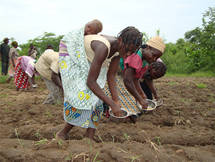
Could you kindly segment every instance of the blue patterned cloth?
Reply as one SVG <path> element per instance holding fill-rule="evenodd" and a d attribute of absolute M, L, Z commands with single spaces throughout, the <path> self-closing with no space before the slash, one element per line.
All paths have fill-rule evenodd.
<path fill-rule="evenodd" d="M 99 119 L 100 121 L 103 111 L 103 102 L 100 100 L 95 106 L 95 110 L 91 109 L 92 110 L 82 110 L 74 108 L 73 106 L 66 102 L 64 104 L 64 120 L 68 123 L 72 125 L 79 126 L 85 128 L 96 128 L 98 125 Z"/>

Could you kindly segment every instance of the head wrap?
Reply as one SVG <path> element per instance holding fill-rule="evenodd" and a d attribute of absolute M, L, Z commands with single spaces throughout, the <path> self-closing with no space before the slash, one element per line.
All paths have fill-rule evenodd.
<path fill-rule="evenodd" d="M 14 41 L 11 43 L 13 47 L 18 46 L 18 43 L 15 41 Z"/>
<path fill-rule="evenodd" d="M 152 47 L 162 52 L 163 53 L 165 49 L 165 45 L 161 37 L 157 36 L 156 36 L 154 37 L 153 37 L 147 41 L 146 45 L 147 43 L 147 45 Z"/>

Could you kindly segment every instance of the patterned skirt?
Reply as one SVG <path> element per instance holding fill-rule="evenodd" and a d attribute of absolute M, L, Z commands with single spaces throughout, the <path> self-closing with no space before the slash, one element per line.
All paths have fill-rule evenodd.
<path fill-rule="evenodd" d="M 22 70 L 21 63 L 21 57 L 17 59 L 17 63 L 15 69 L 14 81 L 17 89 L 25 89 L 27 88 L 29 84 L 28 79 L 28 75 Z"/>
<path fill-rule="evenodd" d="M 117 77 L 116 80 L 117 88 L 120 101 L 120 103 L 121 107 L 125 109 L 128 112 L 132 114 L 136 114 L 141 112 L 139 112 L 139 107 L 138 109 L 135 98 L 129 93 L 124 85 L 123 81 L 121 77 Z M 104 90 L 106 95 L 110 97 L 111 97 L 111 94 L 107 84 L 106 83 Z"/>
<path fill-rule="evenodd" d="M 64 120 L 68 123 L 75 126 L 79 126 L 85 128 L 96 128 L 98 125 L 99 119 L 100 121 L 103 111 L 103 103 L 100 99 L 99 102 L 95 105 L 95 109 L 89 110 L 83 110 L 74 108 L 74 107 L 67 102 L 64 103 Z"/>

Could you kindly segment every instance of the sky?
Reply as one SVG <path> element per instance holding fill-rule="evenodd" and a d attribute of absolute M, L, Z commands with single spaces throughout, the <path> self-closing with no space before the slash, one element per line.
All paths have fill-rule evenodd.
<path fill-rule="evenodd" d="M 144 32 L 150 37 L 155 36 L 157 30 L 160 30 L 160 36 L 164 38 L 166 42 L 171 42 L 175 43 L 179 38 L 184 38 L 185 31 L 186 32 L 202 25 L 202 17 L 204 12 L 210 7 L 215 7 L 215 0 L 75 0 L 77 1 L 71 0 L 0 0 L 0 40 L 6 37 L 13 37 L 20 44 L 25 43 L 29 40 L 41 35 L 45 32 L 52 32 L 58 35 L 65 35 L 70 31 L 84 26 L 88 22 L 94 19 L 99 19 L 103 24 L 103 29 L 102 34 L 115 36 L 123 29 L 128 26 L 134 26 L 142 32 Z"/>

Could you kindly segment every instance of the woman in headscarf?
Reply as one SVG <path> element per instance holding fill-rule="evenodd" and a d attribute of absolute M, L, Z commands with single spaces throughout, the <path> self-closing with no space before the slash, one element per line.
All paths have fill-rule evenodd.
<path fill-rule="evenodd" d="M 156 36 L 147 41 L 146 45 L 142 45 L 138 52 L 133 54 L 129 56 L 125 59 L 121 59 L 120 62 L 120 66 L 124 71 L 124 83 L 129 92 L 139 101 L 142 98 L 147 98 L 152 99 L 152 94 L 154 95 L 155 99 L 158 99 L 158 97 L 155 89 L 153 83 L 153 79 L 155 79 L 160 77 L 162 76 L 151 76 L 152 74 L 150 75 L 150 70 L 148 65 L 154 62 L 158 61 L 162 61 L 159 59 L 162 55 L 165 49 L 165 45 L 162 39 L 158 36 Z M 162 72 L 164 75 L 166 70 L 164 67 Z M 160 65 L 162 64 L 157 64 Z"/>
<path fill-rule="evenodd" d="M 19 55 L 16 49 L 18 47 L 18 43 L 15 41 L 13 41 L 11 45 L 12 45 L 12 48 L 10 48 L 9 55 L 9 63 L 10 61 L 9 70 L 9 77 L 6 82 L 9 83 L 14 76 L 15 72 L 15 68 L 17 60 L 17 59 Z"/>
<path fill-rule="evenodd" d="M 37 51 L 33 44 L 31 42 L 30 47 L 28 52 L 28 56 L 30 56 L 34 59 L 36 59 L 37 53 Z"/>

